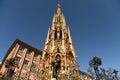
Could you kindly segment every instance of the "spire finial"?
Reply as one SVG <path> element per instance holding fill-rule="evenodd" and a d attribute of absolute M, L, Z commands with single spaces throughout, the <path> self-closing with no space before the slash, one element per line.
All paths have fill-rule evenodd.
<path fill-rule="evenodd" d="M 61 7 L 59 3 L 58 2 L 57 6 L 59 9 Z"/>
<path fill-rule="evenodd" d="M 61 8 L 60 10 L 61 7 L 59 3 L 57 5 L 57 14 L 60 14 L 61 12 Z"/>

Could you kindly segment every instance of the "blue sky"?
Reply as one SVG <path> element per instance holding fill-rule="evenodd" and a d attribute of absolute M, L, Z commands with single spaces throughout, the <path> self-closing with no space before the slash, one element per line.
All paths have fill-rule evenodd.
<path fill-rule="evenodd" d="M 103 62 L 101 67 L 107 68 L 111 67 L 112 68 L 118 69 L 120 72 L 120 62 L 119 64 L 120 58 L 120 0 L 68 0 L 70 1 L 64 0 L 14 0 L 0 0 L 0 60 L 1 62 L 3 58 L 9 48 L 16 38 L 18 38 L 23 41 L 41 50 L 42 50 L 44 45 L 47 33 L 48 27 L 49 26 L 51 26 L 53 16 L 56 11 L 57 3 L 60 3 L 61 5 L 62 12 L 64 13 L 66 19 L 67 25 L 68 26 L 70 26 L 71 33 L 73 41 L 75 47 L 75 51 L 77 56 L 77 62 L 79 63 L 81 70 L 85 71 L 85 73 L 88 67 L 88 63 L 92 58 L 93 56 L 97 56 L 101 58 Z"/>

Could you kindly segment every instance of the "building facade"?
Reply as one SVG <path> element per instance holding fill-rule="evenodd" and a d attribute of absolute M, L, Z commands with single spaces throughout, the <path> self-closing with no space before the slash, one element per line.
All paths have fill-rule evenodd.
<path fill-rule="evenodd" d="M 39 67 L 40 62 L 42 58 L 41 59 L 42 55 L 42 51 L 39 50 L 29 45 L 24 42 L 19 40 L 20 39 L 16 39 L 15 41 L 10 48 L 4 58 L 0 66 L 0 71 L 3 76 L 4 74 L 4 77 L 8 77 L 7 78 L 12 76 L 13 77 L 14 77 L 14 80 L 22 80 L 22 77 L 25 80 L 31 79 L 35 77 L 35 73 L 33 71 L 35 70 L 31 69 L 35 67 L 35 68 Z M 13 80 L 13 78 L 11 79 L 12 80 Z"/>
<path fill-rule="evenodd" d="M 61 11 L 61 7 L 59 3 L 57 6 L 57 10 L 53 17 L 53 19 L 51 27 L 48 28 L 48 32 L 43 50 L 42 51 L 31 46 L 17 39 L 10 48 L 7 53 L 3 60 L 1 65 L 0 66 L 1 77 L 3 78 L 3 77 L 7 79 L 8 78 L 12 80 L 93 80 L 93 77 L 92 77 L 86 73 L 81 71 L 78 66 L 76 62 L 76 58 L 77 58 L 75 53 L 71 35 L 70 36 L 70 31 L 69 27 L 67 27 L 64 15 L 63 14 Z"/>

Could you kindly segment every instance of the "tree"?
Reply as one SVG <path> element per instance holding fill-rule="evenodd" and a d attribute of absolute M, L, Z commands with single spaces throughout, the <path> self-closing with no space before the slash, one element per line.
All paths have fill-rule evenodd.
<path fill-rule="evenodd" d="M 14 71 L 17 66 L 18 68 L 18 65 L 16 61 L 15 62 L 15 58 L 11 58 L 7 60 L 6 61 L 5 63 L 6 73 L 0 77 L 2 78 L 0 79 L 5 80 L 14 80 L 12 78 L 15 73 Z"/>
<path fill-rule="evenodd" d="M 100 68 L 98 67 L 102 65 L 102 61 L 101 58 L 95 57 L 94 56 L 92 60 L 90 60 L 89 64 L 89 68 L 87 70 L 89 74 L 95 78 L 95 80 L 120 80 L 118 77 L 118 71 L 116 69 L 108 68 L 110 69 L 106 70 L 105 69 L 100 67 Z"/>

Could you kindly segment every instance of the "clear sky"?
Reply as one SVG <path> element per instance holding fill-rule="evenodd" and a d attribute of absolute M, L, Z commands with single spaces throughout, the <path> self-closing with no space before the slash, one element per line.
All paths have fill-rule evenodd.
<path fill-rule="evenodd" d="M 47 33 L 48 27 L 49 26 L 51 26 L 53 16 L 56 11 L 57 3 L 60 3 L 61 5 L 62 12 L 64 13 L 66 19 L 67 25 L 68 26 L 70 26 L 71 33 L 73 41 L 75 47 L 75 51 L 77 56 L 77 62 L 79 63 L 81 70 L 85 71 L 85 73 L 88 66 L 88 62 L 95 56 L 102 58 L 102 67 L 106 68 L 106 69 L 110 67 L 113 68 L 118 69 L 120 72 L 120 0 L 63 0 L 13 0 L 0 0 L 0 60 L 1 62 L 3 58 L 7 51 L 14 41 L 17 38 L 41 50 L 42 50 L 44 45 Z"/>

